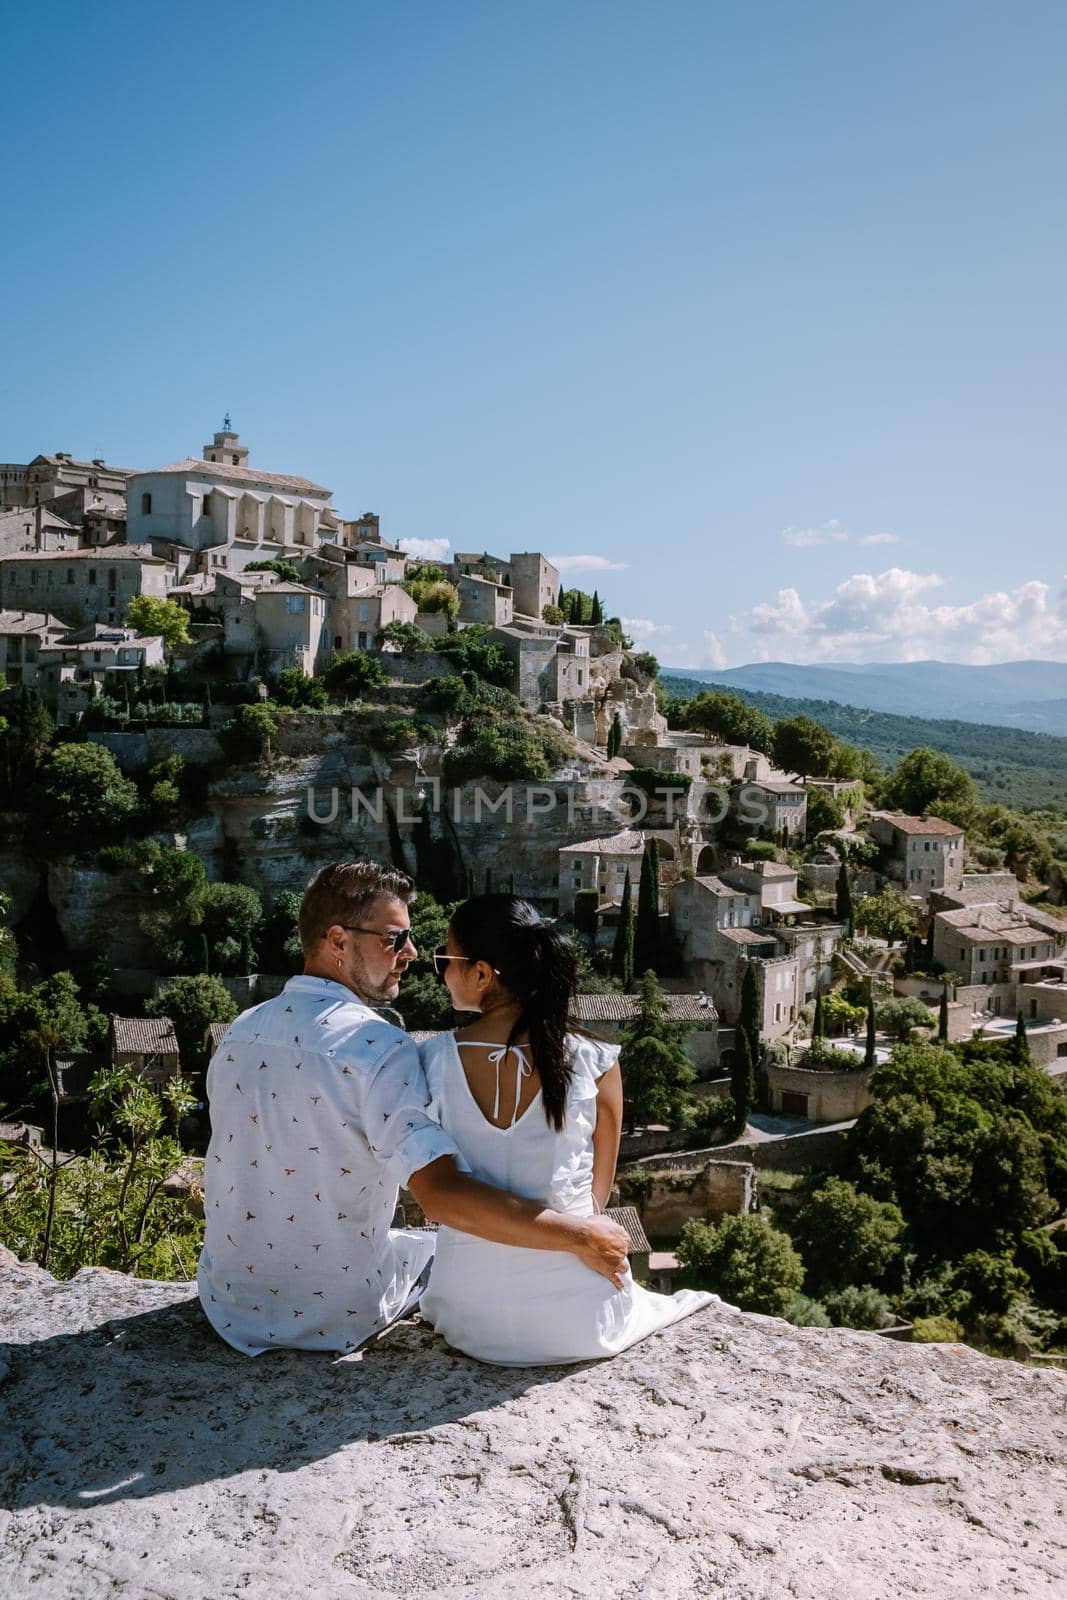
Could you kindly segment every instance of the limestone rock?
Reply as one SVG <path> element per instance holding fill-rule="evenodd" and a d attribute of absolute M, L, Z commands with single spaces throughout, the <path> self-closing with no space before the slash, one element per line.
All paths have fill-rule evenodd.
<path fill-rule="evenodd" d="M 318 1600 L 587 1597 L 591 1600 L 779 1600 L 920 1600 L 924 1597 L 1062 1595 L 1067 1559 L 1063 1513 L 1066 1375 L 987 1358 L 960 1346 L 904 1346 L 856 1331 L 796 1329 L 778 1320 L 712 1307 L 609 1362 L 568 1369 L 496 1369 L 453 1354 L 420 1322 L 403 1322 L 355 1359 L 279 1352 L 252 1360 L 233 1353 L 211 1334 L 188 1285 L 151 1284 L 92 1268 L 66 1284 L 10 1264 L 0 1268 L 3 1418 L 0 1446 L 0 1577 L 6 1597 L 91 1600 L 120 1593 L 132 1600 L 264 1600 L 311 1594 Z"/>

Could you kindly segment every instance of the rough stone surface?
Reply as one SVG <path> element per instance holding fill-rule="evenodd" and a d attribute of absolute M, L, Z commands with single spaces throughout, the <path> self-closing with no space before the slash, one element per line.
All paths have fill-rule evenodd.
<path fill-rule="evenodd" d="M 961 1346 L 906 1347 L 859 1332 L 795 1329 L 780 1321 L 713 1307 L 609 1362 L 572 1369 L 494 1369 L 453 1354 L 421 1323 L 401 1323 L 357 1359 L 281 1353 L 248 1360 L 220 1345 L 203 1321 L 189 1286 L 145 1283 L 93 1268 L 62 1284 L 33 1269 L 0 1267 L 4 1347 L 0 1347 L 0 1583 L 7 1598 L 205 1600 L 313 1595 L 319 1600 L 454 1596 L 666 1600 L 709 1594 L 728 1600 L 877 1600 L 1063 1595 L 1067 1561 L 1063 1508 L 1066 1376 L 984 1357 Z"/>

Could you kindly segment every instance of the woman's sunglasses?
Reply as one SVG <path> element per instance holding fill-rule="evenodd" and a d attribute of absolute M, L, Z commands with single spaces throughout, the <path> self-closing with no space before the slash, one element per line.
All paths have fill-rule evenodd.
<path fill-rule="evenodd" d="M 438 976 L 443 976 L 446 970 L 445 963 L 452 960 L 469 961 L 473 959 L 462 955 L 452 955 L 447 952 L 446 946 L 442 945 L 431 954 L 431 961 Z M 499 969 L 493 968 L 494 973 L 499 976 Z"/>

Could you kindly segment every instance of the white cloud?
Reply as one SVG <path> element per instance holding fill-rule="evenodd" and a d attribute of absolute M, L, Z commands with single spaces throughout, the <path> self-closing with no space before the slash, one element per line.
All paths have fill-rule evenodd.
<path fill-rule="evenodd" d="M 713 631 L 705 630 L 703 635 L 704 647 L 704 659 L 700 664 L 721 670 L 727 668 L 728 662 L 725 650 L 717 634 Z"/>
<path fill-rule="evenodd" d="M 782 531 L 782 539 L 786 544 L 795 548 L 809 548 L 835 542 L 846 542 L 849 538 L 848 532 L 842 528 L 837 519 L 832 519 L 817 528 L 798 528 L 791 525 Z"/>
<path fill-rule="evenodd" d="M 578 572 L 620 571 L 626 569 L 627 563 L 615 562 L 597 554 L 578 554 L 574 555 L 550 555 L 548 559 L 561 573 Z"/>
<path fill-rule="evenodd" d="M 931 604 L 932 591 L 943 588 L 946 581 L 936 573 L 917 573 L 895 567 L 876 574 L 857 572 L 836 586 L 825 600 L 804 601 L 796 588 L 781 588 L 774 600 L 762 602 L 730 618 L 730 631 L 752 642 L 733 649 L 734 657 L 766 659 L 785 657 L 795 662 L 947 659 L 973 664 L 1030 658 L 1067 659 L 1067 578 L 1059 596 L 1053 599 L 1050 585 L 1034 578 L 1009 591 L 991 592 L 968 604 Z"/>
<path fill-rule="evenodd" d="M 895 544 L 899 542 L 899 536 L 886 532 L 876 532 L 860 537 L 859 544 L 866 546 Z"/>
<path fill-rule="evenodd" d="M 669 634 L 673 632 L 673 626 L 669 624 L 662 624 L 643 618 L 621 617 L 620 621 L 624 631 L 638 640 L 647 640 L 655 637 Z"/>
<path fill-rule="evenodd" d="M 401 538 L 398 542 L 400 549 L 410 555 L 422 560 L 441 561 L 447 558 L 450 546 L 450 540 L 446 538 Z"/>

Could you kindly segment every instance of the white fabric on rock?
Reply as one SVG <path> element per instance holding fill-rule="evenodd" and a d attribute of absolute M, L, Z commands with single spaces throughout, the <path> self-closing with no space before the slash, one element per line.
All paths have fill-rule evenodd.
<path fill-rule="evenodd" d="M 428 1288 L 422 1298 L 420 1312 L 453 1347 L 487 1362 L 509 1365 L 561 1364 L 614 1355 L 661 1328 L 719 1300 L 713 1295 L 686 1289 L 668 1297 L 636 1285 L 629 1272 L 621 1290 L 570 1254 L 495 1244 L 441 1226 Z M 619 1048 L 571 1034 L 566 1038 L 574 1073 L 567 1099 L 564 1131 L 558 1133 L 546 1122 L 540 1090 L 508 1128 L 496 1128 L 480 1110 L 469 1086 L 455 1038 L 449 1032 L 419 1045 L 430 1096 L 430 1112 L 458 1147 L 460 1167 L 482 1181 L 564 1212 L 591 1216 L 596 1210 L 592 1192 L 593 1146 L 599 1078 L 616 1062 Z M 512 1104 L 510 1086 L 502 1094 L 504 1106 Z M 521 1082 L 514 1083 L 516 1105 Z M 509 1086 L 516 1068 L 504 1078 Z"/>

